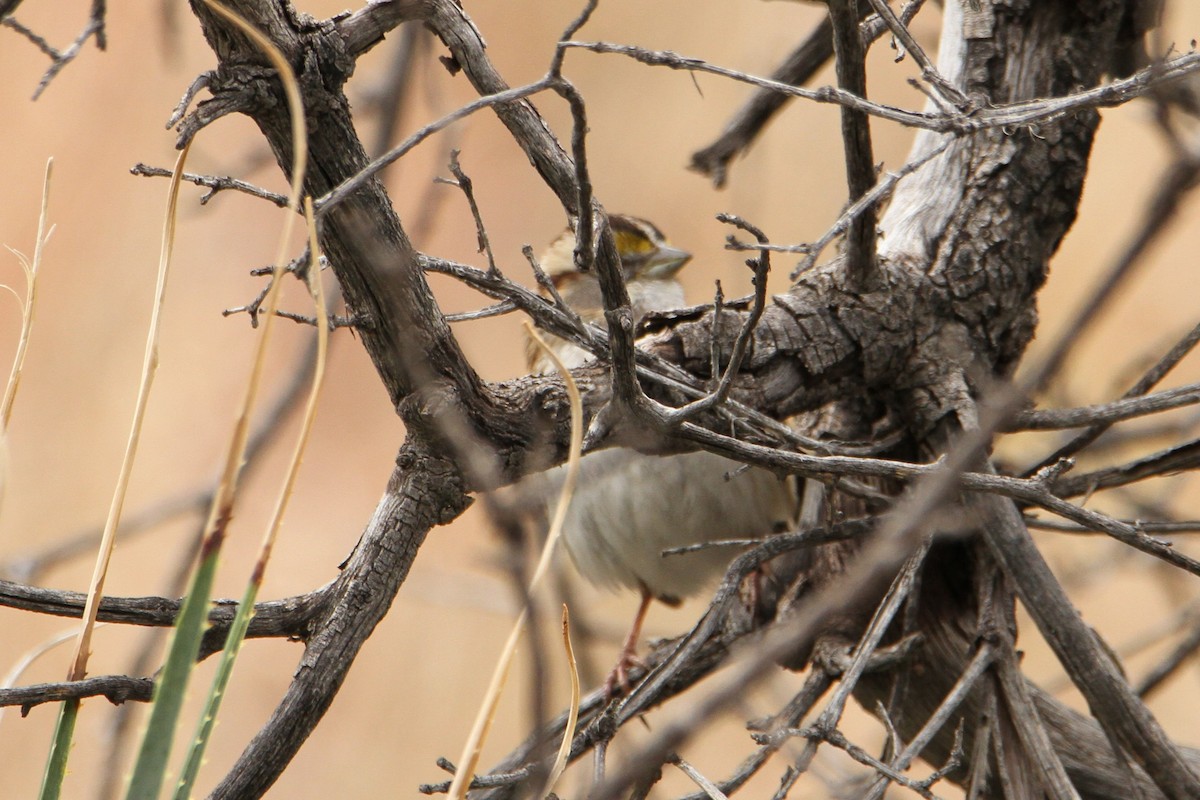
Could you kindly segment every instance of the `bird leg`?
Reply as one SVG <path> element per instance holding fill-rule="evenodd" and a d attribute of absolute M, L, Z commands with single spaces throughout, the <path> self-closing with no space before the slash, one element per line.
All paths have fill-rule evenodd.
<path fill-rule="evenodd" d="M 629 633 L 626 637 L 617 663 L 608 677 L 605 684 L 606 696 L 610 698 L 629 693 L 630 687 L 628 673 L 631 668 L 641 666 L 642 662 L 636 657 L 637 645 L 645 618 L 654 596 L 649 590 L 643 587 L 641 591 L 641 601 Z"/>

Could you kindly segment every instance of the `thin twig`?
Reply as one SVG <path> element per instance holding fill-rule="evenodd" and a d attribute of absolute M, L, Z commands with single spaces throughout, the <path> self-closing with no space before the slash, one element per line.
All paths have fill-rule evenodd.
<path fill-rule="evenodd" d="M 377 158 L 358 172 L 314 202 L 319 218 L 331 208 L 344 200 L 364 185 L 385 168 L 403 156 L 426 139 L 438 132 L 482 109 L 523 99 L 549 89 L 553 81 L 548 77 L 533 83 L 478 98 L 418 130 L 403 142 Z"/>
<path fill-rule="evenodd" d="M 768 88 L 760 88 L 732 117 L 719 138 L 708 146 L 692 155 L 691 168 L 711 177 L 718 188 L 724 185 L 729 165 L 737 155 L 747 151 L 772 118 L 792 98 Z M 806 83 L 833 55 L 831 22 L 826 16 L 808 35 L 802 43 L 770 76 L 775 82 L 796 86 Z M 873 16 L 860 23 L 860 32 L 865 47 L 887 30 L 886 24 L 877 16 Z M 923 5 L 923 0 L 911 0 L 901 8 L 900 18 L 906 25 Z"/>
<path fill-rule="evenodd" d="M 979 648 L 952 688 L 935 711 L 929 717 L 915 736 L 891 761 L 891 767 L 898 772 L 906 770 L 942 729 L 949 723 L 968 694 L 994 661 L 995 653 L 991 645 L 984 643 Z M 875 782 L 864 796 L 864 800 L 879 800 L 886 790 L 886 781 L 880 779 Z"/>
<path fill-rule="evenodd" d="M 1171 534 L 1200 532 L 1200 520 L 1166 521 L 1149 521 L 1137 519 L 1120 519 L 1120 523 L 1137 529 L 1148 534 Z M 1093 534 L 1101 531 L 1076 524 L 1038 517 L 1024 516 L 1027 527 L 1050 531 L 1078 534 Z"/>
<path fill-rule="evenodd" d="M 948 114 L 911 111 L 873 102 L 832 87 L 810 90 L 763 78 L 675 53 L 606 42 L 569 41 L 560 43 L 564 47 L 582 49 L 597 53 L 625 55 L 647 65 L 712 74 L 814 102 L 837 104 L 906 126 L 938 132 L 967 134 L 989 129 L 1021 127 L 1042 124 L 1083 109 L 1116 106 L 1146 94 L 1163 84 L 1200 71 L 1200 51 L 1180 55 L 1144 69 L 1127 78 L 1061 97 L 1024 101 L 976 110 L 969 114 Z"/>
<path fill-rule="evenodd" d="M 230 190 L 236 191 L 266 200 L 279 208 L 287 207 L 288 201 L 286 196 L 229 176 L 219 176 L 184 173 L 182 180 L 210 189 L 200 200 L 200 205 L 206 205 L 219 191 Z M 139 163 L 130 169 L 131 174 L 146 177 L 170 177 L 171 170 Z"/>
<path fill-rule="evenodd" d="M 666 762 L 676 766 L 704 791 L 704 796 L 712 800 L 728 800 L 728 796 L 714 783 L 693 766 L 677 754 L 671 754 Z"/>
<path fill-rule="evenodd" d="M 866 669 L 870 658 L 875 652 L 904 601 L 915 584 L 915 579 L 932 543 L 931 538 L 927 538 L 908 559 L 890 587 L 887 594 L 879 604 L 869 624 L 856 645 L 850 663 L 841 676 L 837 688 L 814 724 L 814 728 L 820 731 L 835 731 L 841 719 L 845 704 Z"/>
<path fill-rule="evenodd" d="M 717 784 L 724 793 L 731 794 L 739 789 L 765 765 L 769 758 L 781 748 L 785 740 L 772 734 L 784 729 L 795 727 L 808 713 L 832 683 L 834 677 L 817 666 L 810 671 L 801 690 L 774 717 L 759 724 L 749 726 L 763 733 L 767 738 L 755 752 L 746 758 L 729 778 Z M 707 794 L 693 794 L 681 800 L 706 800 Z"/>
<path fill-rule="evenodd" d="M 315 328 L 319 325 L 319 320 L 313 315 L 308 315 L 277 309 L 274 316 Z M 328 315 L 325 320 L 329 331 L 341 328 L 352 328 L 359 327 L 359 320 L 356 316 Z M 476 318 L 484 316 L 492 316 L 496 314 L 486 314 Z"/>
<path fill-rule="evenodd" d="M 840 749 L 856 761 L 875 770 L 885 779 L 911 790 L 928 800 L 934 800 L 938 797 L 931 792 L 925 782 L 913 780 L 871 755 L 864 749 L 850 742 L 841 731 L 836 729 L 826 730 L 816 727 L 795 730 L 794 734 L 808 739 L 826 742 Z"/>
<path fill-rule="evenodd" d="M 257 328 L 260 321 L 259 317 L 264 303 L 274 294 L 277 280 L 284 275 L 292 275 L 304 281 L 309 262 L 308 248 L 306 244 L 304 251 L 296 258 L 282 267 L 272 266 L 257 268 L 250 271 L 251 276 L 269 275 L 269 280 L 250 303 L 240 306 L 228 308 L 222 311 L 222 316 L 228 317 L 240 313 L 247 313 L 252 328 Z M 276 308 L 272 316 L 281 316 Z"/>
<path fill-rule="evenodd" d="M 736 337 L 727 363 L 723 371 L 719 370 L 718 336 L 713 335 L 713 375 L 721 374 L 715 390 L 705 397 L 687 404 L 669 413 L 667 419 L 689 420 L 726 402 L 733 385 L 734 380 L 741 367 L 751 339 L 766 306 L 770 261 L 769 252 L 761 251 L 758 258 L 746 262 L 752 271 L 753 303 Z M 768 240 L 762 230 L 736 215 L 722 213 L 717 216 L 718 221 L 735 226 L 754 235 L 761 244 Z M 718 301 L 714 305 L 714 326 L 721 316 L 720 303 L 723 296 L 718 282 Z"/>
<path fill-rule="evenodd" d="M 843 234 L 856 219 L 891 195 L 901 180 L 914 173 L 949 148 L 954 140 L 949 139 L 922 155 L 907 162 L 899 169 L 893 172 L 886 172 L 877 182 L 873 188 L 865 193 L 847 208 L 835 223 L 815 243 L 797 246 L 796 252 L 805 253 L 805 257 L 790 275 L 790 279 L 794 281 L 814 266 L 821 253 L 834 239 Z"/>
<path fill-rule="evenodd" d="M 1084 434 L 1091 436 L 1093 430 L 1104 430 L 1116 422 L 1200 403 L 1200 383 L 1194 383 L 1151 394 L 1127 392 L 1122 399 L 1094 405 L 1065 409 L 1044 409 L 1021 412 L 1016 415 L 1006 429 L 1011 431 L 1030 430 L 1052 430 L 1091 426 Z M 1055 458 L 1044 459 L 1038 470 L 1074 455 L 1078 450 L 1074 442 L 1055 453 Z"/>
<path fill-rule="evenodd" d="M 1136 693 L 1143 698 L 1147 697 L 1188 662 L 1200 649 L 1200 626 L 1194 626 L 1185 638 L 1159 663 L 1150 670 L 1135 687 Z"/>
<path fill-rule="evenodd" d="M 718 278 L 715 283 L 712 318 L 710 329 L 710 336 L 709 361 L 710 375 L 721 375 L 720 358 L 721 335 L 720 328 L 725 299 L 722 283 Z"/>
<path fill-rule="evenodd" d="M 455 180 L 435 179 L 436 181 L 456 186 L 461 189 L 467 201 L 476 229 L 478 248 L 477 252 L 486 254 L 489 275 L 496 276 L 499 272 L 479 207 L 474 194 L 472 181 L 462 169 L 458 159 L 460 150 L 455 149 L 450 152 L 449 168 Z"/>
<path fill-rule="evenodd" d="M 472 789 L 492 788 L 518 785 L 524 782 L 529 778 L 532 770 L 529 766 L 509 772 L 474 776 L 467 788 Z M 450 781 L 437 784 L 422 784 L 418 785 L 418 791 L 428 795 L 448 793 L 451 785 Z M 437 759 L 438 767 L 453 775 L 457 775 L 457 769 L 453 763 L 443 757 Z"/>
<path fill-rule="evenodd" d="M 678 435 L 710 450 L 745 463 L 789 471 L 808 478 L 819 478 L 829 475 L 852 475 L 912 481 L 923 475 L 937 474 L 941 463 L 919 465 L 907 462 L 868 458 L 849 458 L 838 456 L 812 456 L 789 452 L 742 441 L 687 422 L 679 426 Z M 1167 543 L 1147 536 L 1132 526 L 1124 524 L 1105 514 L 1075 505 L 1059 497 L 1042 480 L 1013 478 L 992 474 L 966 472 L 956 477 L 961 489 L 999 495 L 1036 505 L 1084 526 L 1093 526 L 1116 539 L 1199 576 L 1200 561 L 1177 551 Z"/>
<path fill-rule="evenodd" d="M 1134 482 L 1200 467 L 1200 439 L 1196 439 L 1117 465 L 1101 468 L 1085 473 L 1073 474 L 1055 481 L 1051 484 L 1053 493 L 1063 497 L 1089 495 L 1097 491 L 1124 486 Z"/>
<path fill-rule="evenodd" d="M 76 58 L 89 38 L 95 37 L 98 50 L 106 50 L 106 0 L 92 0 L 88 22 L 68 47 L 61 51 L 53 47 L 43 38 L 9 16 L 4 17 L 0 24 L 11 28 L 27 38 L 51 59 L 51 65 L 47 68 L 31 98 L 36 101 L 54 78 L 72 61 Z"/>
<path fill-rule="evenodd" d="M 973 105 L 968 97 L 951 82 L 941 75 L 932 61 L 909 31 L 906 25 L 891 9 L 886 0 L 866 0 L 904 47 L 904 50 L 911 54 L 922 70 L 922 77 L 932 86 L 939 97 L 935 102 L 944 107 L 947 102 L 964 111 L 970 109 Z"/>
<path fill-rule="evenodd" d="M 473 311 L 444 314 L 446 321 L 452 323 L 471 321 L 504 315 L 516 311 L 517 307 L 513 301 L 502 301 L 498 303 Z"/>
<path fill-rule="evenodd" d="M 1200 323 L 1183 337 L 1149 370 L 1125 394 L 1121 400 L 1129 399 L 1144 395 L 1173 369 L 1200 341 Z M 1072 457 L 1093 442 L 1107 430 L 1111 423 L 1104 420 L 1100 420 L 1033 466 L 1026 470 L 1026 474 L 1032 474 L 1045 467 L 1062 459 Z"/>

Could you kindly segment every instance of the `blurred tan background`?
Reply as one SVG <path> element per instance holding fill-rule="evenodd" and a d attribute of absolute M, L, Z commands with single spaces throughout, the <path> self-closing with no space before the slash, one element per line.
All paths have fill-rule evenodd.
<path fill-rule="evenodd" d="M 87 46 L 35 103 L 29 99 L 48 62 L 28 41 L 0 28 L 0 243 L 32 253 L 44 163 L 55 157 L 49 219 L 57 226 L 45 256 L 32 342 L 8 441 L 0 535 L 0 561 L 8 565 L 104 520 L 129 423 L 154 281 L 166 180 L 130 177 L 135 162 L 170 167 L 176 154 L 165 121 L 192 78 L 215 63 L 182 3 L 117 4 L 109 11 L 109 51 Z M 845 196 L 836 108 L 792 103 L 719 192 L 685 167 L 691 152 L 709 143 L 750 90 L 726 80 L 642 67 L 625 58 L 570 52 L 566 72 L 589 102 L 589 153 L 598 198 L 609 208 L 650 217 L 697 258 L 684 274 L 692 300 L 704 302 L 718 277 L 731 297 L 749 289 L 741 257 L 724 251 L 720 210 L 757 222 L 777 242 L 811 241 L 836 218 Z M 278 798 L 415 797 L 417 784 L 446 778 L 433 764 L 438 755 L 456 759 L 514 611 L 494 538 L 475 512 L 432 532 L 390 615 L 368 643 L 327 718 L 269 796 Z M 219 464 L 256 335 L 243 315 L 223 319 L 221 310 L 249 302 L 262 284 L 247 271 L 272 259 L 282 212 L 251 198 L 226 192 L 200 208 L 201 189 L 184 187 L 158 377 L 126 514 L 211 481 Z M 404 432 L 356 339 L 338 333 L 315 435 L 263 593 L 264 600 L 306 592 L 332 579 L 380 496 Z M 565 225 L 563 214 L 494 117 L 481 113 L 420 147 L 388 175 L 393 198 L 406 224 L 439 202 L 435 222 L 414 243 L 427 252 L 480 265 L 471 220 L 458 190 L 432 184 L 455 145 L 471 178 L 501 267 L 530 283 L 520 245 L 542 246 Z M 1200 206 L 1194 197 L 1054 386 L 1050 404 L 1098 402 L 1119 395 L 1155 355 L 1196 322 Z M 1041 304 L 1045 322 L 1036 348 L 1057 331 L 1131 232 L 1165 162 L 1165 148 L 1145 103 L 1105 112 L 1079 221 L 1055 262 Z M 816 21 L 820 9 L 792 3 L 606 0 L 580 36 L 673 50 L 766 75 Z M 1091 623 L 1119 648 L 1152 639 L 1127 665 L 1136 678 L 1170 648 L 1154 627 L 1196 597 L 1196 587 L 1100 539 L 1045 538 L 1047 551 Z M 278 702 L 302 648 L 293 643 L 255 641 L 243 650 L 200 786 L 211 787 Z M 500 71 L 513 86 L 542 76 L 557 37 L 578 3 L 467 1 Z M 227 547 L 217 595 L 239 596 L 296 429 L 289 423 L 247 484 Z M 151 595 L 163 592 L 197 521 L 186 517 L 120 546 L 107 588 L 111 595 Z M 282 184 L 253 125 L 228 117 L 201 134 L 187 170 L 236 176 L 279 190 Z M 0 797 L 33 797 L 49 741 L 54 709 L 40 706 L 25 720 L 10 710 L 0 723 Z M 412 99 L 400 122 L 400 138 L 474 97 L 464 79 L 447 76 L 436 41 L 419 53 Z M 463 346 L 487 379 L 523 372 L 516 316 L 458 326 Z M 70 798 L 94 798 L 112 706 L 94 699 L 84 705 L 66 792 Z M 1154 696 L 1153 709 L 1182 741 L 1199 747 L 1200 673 L 1193 666 Z M 0 609 L 0 674 L 73 622 Z M 753 746 L 735 718 L 681 753 L 712 778 L 723 778 Z M 88 4 L 25 0 L 17 18 L 63 47 L 84 24 Z M 877 100 L 917 108 L 924 98 L 904 81 L 915 74 L 911 59 L 895 65 L 883 40 L 871 57 L 871 92 Z M 369 143 L 377 125 L 369 100 L 384 83 L 397 36 L 363 60 L 349 88 Z M 508 751 L 527 731 L 527 675 L 518 666 L 484 763 Z M 123 672 L 145 634 L 109 626 L 97 634 L 90 673 Z M 791 797 L 824 798 L 857 767 L 827 752 Z M 268 395 L 281 388 L 310 332 L 288 322 L 279 326 Z M 1195 480 L 1174 477 L 1142 492 L 1185 517 L 1200 517 Z M 636 598 L 586 592 L 591 615 L 614 634 L 626 626 Z M 772 712 L 799 686 L 803 676 L 787 675 L 747 698 L 740 719 Z M 91 571 L 91 555 L 63 562 L 35 578 L 42 585 L 83 591 Z M 1170 2 L 1166 41 L 1183 48 L 1200 33 L 1200 7 Z M 890 169 L 902 164 L 911 133 L 876 122 L 876 155 Z M 648 626 L 653 637 L 685 631 L 703 605 L 694 603 L 679 610 L 656 609 Z M 1023 626 L 1030 674 L 1052 683 L 1061 675 L 1029 624 Z M 43 656 L 18 682 L 60 680 L 67 669 L 69 646 Z M 435 276 L 433 282 L 447 312 L 480 307 L 488 301 Z M 0 362 L 6 370 L 20 324 L 16 304 L 5 299 L 0 324 Z M 546 96 L 535 101 L 565 141 L 570 129 L 562 101 Z M 931 3 L 914 25 L 920 40 L 936 50 L 937 10 Z M 846 730 L 873 747 L 880 733 L 858 714 Z M 22 285 L 16 258 L 0 253 L 0 282 Z M 775 787 L 782 760 L 743 796 L 767 796 Z M 308 1 L 301 8 L 320 18 L 342 10 L 345 3 Z M 671 774 L 660 797 L 690 791 L 683 776 Z M 1194 357 L 1166 385 L 1200 379 Z M 773 280 L 781 292 L 792 263 L 779 258 Z M 609 665 L 618 645 L 605 641 L 595 659 Z M 287 307 L 304 312 L 303 298 L 292 290 Z M 1003 451 L 1018 459 L 1027 438 Z"/>

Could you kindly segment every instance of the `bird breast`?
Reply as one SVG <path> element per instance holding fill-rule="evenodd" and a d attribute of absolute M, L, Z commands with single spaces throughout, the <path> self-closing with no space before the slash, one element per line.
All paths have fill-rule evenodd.
<path fill-rule="evenodd" d="M 672 601 L 694 594 L 711 584 L 743 548 L 717 546 L 677 555 L 662 555 L 665 549 L 729 539 L 760 538 L 787 528 L 794 513 L 794 496 L 789 483 L 764 469 L 745 469 L 737 462 L 706 452 L 654 457 L 620 447 L 587 455 L 581 460 L 578 487 L 570 504 L 562 533 L 565 546 L 580 573 L 599 586 L 644 588 L 661 599 Z M 549 481 L 560 486 L 564 467 L 548 472 Z"/>

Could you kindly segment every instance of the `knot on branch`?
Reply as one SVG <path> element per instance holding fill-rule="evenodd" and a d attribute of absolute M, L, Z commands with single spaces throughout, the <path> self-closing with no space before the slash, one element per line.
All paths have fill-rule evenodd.
<path fill-rule="evenodd" d="M 182 147 L 202 129 L 218 119 L 232 113 L 259 113 L 287 108 L 276 69 L 264 64 L 261 51 L 250 43 L 232 37 L 224 41 L 227 53 L 215 71 L 206 74 L 205 84 L 213 97 L 202 102 L 179 123 L 177 146 Z M 276 35 L 273 42 L 290 58 L 304 97 L 305 110 L 310 119 L 314 113 L 345 103 L 342 87 L 353 74 L 357 62 L 332 20 L 317 21 L 303 14 L 291 22 L 295 28 L 286 42 Z M 184 106 L 190 97 L 185 94 Z"/>
<path fill-rule="evenodd" d="M 421 436 L 410 436 L 398 454 L 396 461 L 398 468 L 389 483 L 389 491 L 403 491 L 403 485 L 409 475 L 420 474 L 423 490 L 429 493 L 429 498 L 405 497 L 406 501 L 431 503 L 434 513 L 434 523 L 442 525 L 447 524 L 457 518 L 472 504 L 473 500 L 467 493 L 461 469 L 456 464 L 445 458 L 430 452 Z"/>
<path fill-rule="evenodd" d="M 275 76 L 275 71 L 268 67 L 251 63 L 231 64 L 223 63 L 208 75 L 207 87 L 213 97 L 199 103 L 194 111 L 183 117 L 177 127 L 179 136 L 175 145 L 180 149 L 193 139 L 201 130 L 224 116 L 234 113 L 245 113 L 285 105 L 282 96 L 268 89 L 265 82 Z"/>

